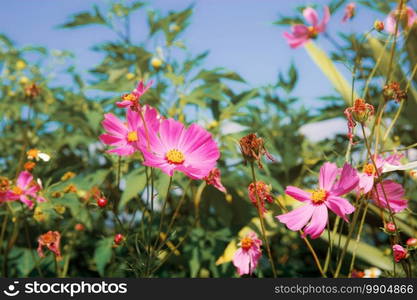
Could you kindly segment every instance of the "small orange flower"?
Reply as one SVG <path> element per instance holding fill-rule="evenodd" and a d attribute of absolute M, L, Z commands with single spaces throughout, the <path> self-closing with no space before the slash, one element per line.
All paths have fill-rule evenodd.
<path fill-rule="evenodd" d="M 64 188 L 64 193 L 71 193 L 69 192 L 76 193 L 77 191 L 77 189 L 75 185 L 74 184 L 70 184 Z"/>
<path fill-rule="evenodd" d="M 36 165 L 36 163 L 31 161 L 29 161 L 24 164 L 24 169 L 28 171 L 32 171 Z"/>
<path fill-rule="evenodd" d="M 40 258 L 46 257 L 45 256 L 43 252 L 43 247 L 46 247 L 55 254 L 57 262 L 58 260 L 59 262 L 62 258 L 60 250 L 60 246 L 61 236 L 59 232 L 57 231 L 49 231 L 46 233 L 41 235 L 38 239 L 38 246 L 37 251 Z"/>

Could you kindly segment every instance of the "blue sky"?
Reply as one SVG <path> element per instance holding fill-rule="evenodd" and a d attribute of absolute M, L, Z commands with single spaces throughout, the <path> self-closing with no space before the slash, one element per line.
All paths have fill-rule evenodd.
<path fill-rule="evenodd" d="M 291 62 L 295 63 L 300 73 L 300 78 L 295 94 L 301 98 L 304 104 L 308 106 L 317 102 L 317 98 L 332 92 L 331 85 L 310 60 L 303 48 L 293 50 L 288 47 L 282 35 L 286 28 L 274 26 L 272 22 L 276 20 L 278 15 L 295 15 L 295 6 L 313 4 L 323 5 L 329 2 L 325 0 L 308 1 L 296 0 L 196 0 L 154 0 L 149 2 L 148 6 L 165 12 L 170 9 L 181 10 L 194 2 L 195 10 L 191 24 L 183 36 L 190 51 L 196 54 L 210 49 L 210 53 L 205 63 L 206 68 L 224 67 L 238 72 L 247 80 L 249 85 L 254 86 L 264 85 L 275 82 L 279 70 L 286 71 Z M 69 50 L 75 54 L 75 61 L 78 70 L 88 70 L 100 61 L 100 55 L 91 50 L 92 45 L 108 40 L 112 40 L 117 37 L 104 28 L 93 26 L 72 30 L 60 29 L 56 26 L 68 20 L 69 15 L 85 10 L 89 10 L 96 3 L 107 3 L 111 1 L 77 0 L 24 0 L 4 2 L 0 13 L 0 24 L 1 32 L 6 34 L 20 46 L 29 45 L 41 45 L 52 49 Z M 370 29 L 376 17 L 383 18 L 375 13 L 362 9 L 352 22 L 341 24 L 342 11 L 332 17 L 328 32 L 334 36 L 337 30 L 363 32 Z M 141 40 L 145 31 L 145 11 L 136 14 L 132 26 L 133 40 Z M 330 49 L 331 45 L 321 37 L 317 42 L 326 49 Z M 339 70 L 345 71 L 341 64 Z"/>

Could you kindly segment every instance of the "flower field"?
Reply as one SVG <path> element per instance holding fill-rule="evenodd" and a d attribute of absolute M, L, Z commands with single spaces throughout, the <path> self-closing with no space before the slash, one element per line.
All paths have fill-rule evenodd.
<path fill-rule="evenodd" d="M 294 61 L 279 71 L 274 82 L 256 86 L 247 82 L 238 72 L 206 63 L 210 51 L 197 53 L 183 37 L 193 26 L 194 5 L 184 9 L 160 11 L 153 8 L 151 2 L 114 1 L 71 15 L 58 26 L 64 34 L 99 28 L 109 31 L 109 38 L 93 46 L 92 50 L 100 54 L 100 62 L 84 72 L 79 72 L 76 57 L 67 51 L 37 46 L 19 46 L 6 34 L 0 34 L 0 153 L 0 273 L 2 277 L 310 277 L 416 277 L 417 272 L 417 6 L 411 1 L 334 1 L 315 1 L 309 6 L 294 6 L 293 15 L 282 15 L 277 3 L 277 19 L 265 20 L 276 32 L 271 38 L 289 48 L 288 61 Z M 321 95 L 312 106 L 296 95 L 305 88 L 298 81 L 318 76 L 331 93 Z M 146 21 L 145 38 L 139 40 L 131 33 L 131 21 L 141 12 Z M 368 18 L 364 31 L 349 32 L 345 29 L 361 15 L 370 12 L 380 18 Z M 342 122 L 341 132 L 316 139 L 315 135 L 329 130 L 327 122 Z M 314 74 L 305 71 L 296 58 L 301 53 L 306 54 L 314 67 Z"/>

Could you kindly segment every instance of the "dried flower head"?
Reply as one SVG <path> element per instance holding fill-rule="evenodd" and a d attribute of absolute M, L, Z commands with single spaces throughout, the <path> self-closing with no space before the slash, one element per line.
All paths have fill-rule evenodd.
<path fill-rule="evenodd" d="M 57 262 L 58 260 L 59 262 L 62 258 L 60 250 L 60 244 L 61 236 L 59 232 L 57 231 L 49 231 L 46 233 L 41 235 L 38 239 L 38 246 L 37 250 L 38 254 L 41 258 L 45 257 L 45 256 L 43 252 L 43 247 L 46 247 L 55 254 Z"/>
<path fill-rule="evenodd" d="M 219 169 L 217 168 L 213 168 L 206 177 L 202 178 L 205 180 L 208 185 L 212 185 L 213 186 L 220 191 L 224 193 L 228 192 L 226 190 L 226 189 L 221 182 L 221 173 Z"/>
<path fill-rule="evenodd" d="M 24 89 L 24 90 L 26 97 L 31 98 L 31 99 L 35 98 L 39 96 L 41 92 L 41 89 L 37 84 L 33 83 L 32 84 L 26 85 Z"/>
<path fill-rule="evenodd" d="M 271 203 L 275 200 L 271 194 L 272 189 L 271 185 L 268 185 L 262 181 L 257 181 L 256 184 L 256 188 L 254 183 L 251 183 L 248 187 L 248 191 L 249 197 L 252 203 L 258 208 L 258 197 L 261 211 L 264 212 L 266 211 L 265 206 L 265 201 Z"/>
<path fill-rule="evenodd" d="M 374 114 L 374 108 L 371 104 L 367 103 L 366 103 L 364 99 L 359 98 L 354 101 L 354 105 L 345 109 L 344 113 L 348 121 L 348 136 L 351 143 L 353 144 L 353 128 L 356 126 L 357 122 L 363 124 L 368 120 L 368 118 Z"/>
<path fill-rule="evenodd" d="M 266 155 L 265 156 L 272 161 L 274 161 L 274 159 L 266 149 L 264 141 L 262 138 L 258 138 L 255 133 L 251 133 L 241 138 L 239 142 L 242 155 L 244 159 L 244 163 L 248 162 L 252 163 L 256 161 L 258 165 L 261 170 L 263 167 L 261 161 L 262 156 Z"/>
<path fill-rule="evenodd" d="M 402 101 L 406 101 L 407 95 L 406 91 L 402 90 L 399 83 L 397 82 L 392 82 L 384 86 L 383 90 L 383 94 L 386 101 L 393 100 L 397 102 L 398 103 Z"/>

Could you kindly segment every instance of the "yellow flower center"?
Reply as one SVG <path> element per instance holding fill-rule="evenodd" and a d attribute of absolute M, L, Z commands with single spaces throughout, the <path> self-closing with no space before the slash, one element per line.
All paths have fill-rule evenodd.
<path fill-rule="evenodd" d="M 136 133 L 136 131 L 132 131 L 128 133 L 127 138 L 128 142 L 134 142 L 138 141 L 137 131 Z"/>
<path fill-rule="evenodd" d="M 308 29 L 309 33 L 309 37 L 312 38 L 316 38 L 318 34 L 317 30 L 312 26 L 309 26 Z"/>
<path fill-rule="evenodd" d="M 126 94 L 122 96 L 122 100 L 133 102 L 136 102 L 137 100 L 137 96 L 135 94 L 131 93 L 127 94 Z"/>
<path fill-rule="evenodd" d="M 321 203 L 325 201 L 327 197 L 327 192 L 323 189 L 318 189 L 312 192 L 312 201 L 317 204 Z"/>
<path fill-rule="evenodd" d="M 14 187 L 13 188 L 13 192 L 18 195 L 20 195 L 24 192 L 23 191 L 20 187 L 16 186 Z"/>
<path fill-rule="evenodd" d="M 251 248 L 253 244 L 253 240 L 251 238 L 247 237 L 246 237 L 241 240 L 241 248 L 245 250 L 247 250 Z"/>
<path fill-rule="evenodd" d="M 169 150 L 166 154 L 166 158 L 169 163 L 174 164 L 180 164 L 184 162 L 185 158 L 184 154 L 180 151 L 177 149 L 171 149 L 173 150 Z"/>
<path fill-rule="evenodd" d="M 373 164 L 369 163 L 370 164 L 366 164 L 364 167 L 364 173 L 365 173 L 370 176 L 373 175 L 374 175 L 375 171 L 375 168 Z"/>

